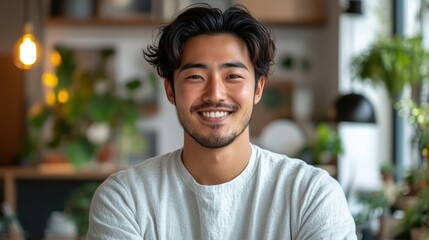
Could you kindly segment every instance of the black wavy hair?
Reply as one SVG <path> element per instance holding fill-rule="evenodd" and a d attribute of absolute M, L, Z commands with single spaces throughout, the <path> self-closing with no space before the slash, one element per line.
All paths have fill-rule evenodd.
<path fill-rule="evenodd" d="M 157 44 L 149 45 L 146 50 L 143 50 L 144 57 L 151 65 L 155 67 L 160 76 L 170 81 L 173 87 L 173 72 L 180 67 L 181 54 L 183 50 L 185 43 L 189 38 L 203 34 L 207 34 L 228 33 L 238 37 L 244 41 L 248 49 L 251 60 L 254 66 L 256 81 L 262 76 L 268 77 L 271 71 L 275 52 L 275 45 L 270 30 L 259 21 L 252 16 L 244 6 L 240 5 L 234 5 L 222 12 L 219 8 L 213 8 L 207 4 L 196 4 L 187 8 L 176 17 L 170 24 L 160 27 L 158 35 L 159 40 Z"/>

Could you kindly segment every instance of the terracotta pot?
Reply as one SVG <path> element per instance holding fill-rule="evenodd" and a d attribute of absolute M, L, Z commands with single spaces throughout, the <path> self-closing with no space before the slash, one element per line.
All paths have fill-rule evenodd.
<path fill-rule="evenodd" d="M 415 228 L 411 229 L 411 240 L 429 240 L 429 229 L 425 227 L 421 227 L 419 228 Z"/>

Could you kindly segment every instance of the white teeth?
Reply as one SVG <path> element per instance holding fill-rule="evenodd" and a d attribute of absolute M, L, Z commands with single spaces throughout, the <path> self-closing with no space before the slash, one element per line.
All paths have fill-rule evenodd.
<path fill-rule="evenodd" d="M 214 112 L 202 112 L 202 114 L 204 117 L 211 118 L 221 118 L 227 115 L 229 113 L 227 112 L 223 112 L 218 111 Z"/>

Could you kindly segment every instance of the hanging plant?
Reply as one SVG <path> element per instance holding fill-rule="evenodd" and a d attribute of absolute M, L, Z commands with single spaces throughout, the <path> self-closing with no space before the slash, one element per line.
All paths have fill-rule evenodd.
<path fill-rule="evenodd" d="M 375 42 L 365 51 L 353 57 L 351 63 L 351 68 L 354 79 L 377 86 L 381 86 L 385 87 L 391 100 L 395 100 L 401 93 L 405 86 L 418 84 L 428 77 L 428 53 L 424 47 L 421 36 L 407 38 L 395 36 L 394 37 L 382 38 Z"/>

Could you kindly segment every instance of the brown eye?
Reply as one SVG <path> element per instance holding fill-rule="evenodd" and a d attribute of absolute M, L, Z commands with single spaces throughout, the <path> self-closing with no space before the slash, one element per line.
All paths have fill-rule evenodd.
<path fill-rule="evenodd" d="M 197 80 L 198 79 L 202 79 L 202 77 L 198 75 L 193 75 L 189 76 L 185 79 Z"/>

